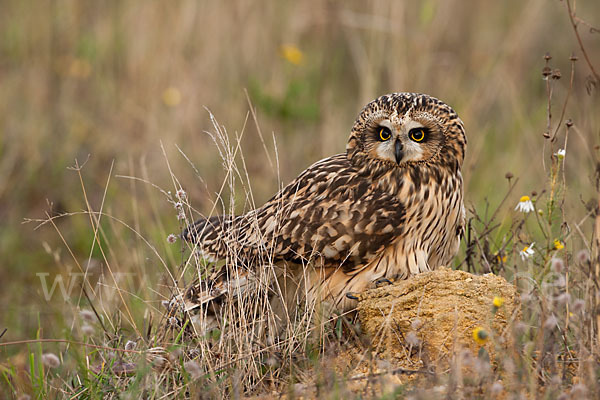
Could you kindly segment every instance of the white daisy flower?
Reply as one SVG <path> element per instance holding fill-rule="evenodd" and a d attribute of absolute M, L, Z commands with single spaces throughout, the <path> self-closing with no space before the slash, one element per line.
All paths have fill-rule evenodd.
<path fill-rule="evenodd" d="M 564 159 L 566 152 L 566 150 L 564 149 L 559 149 L 555 154 L 559 160 L 560 160 Z"/>
<path fill-rule="evenodd" d="M 534 243 L 530 244 L 532 245 L 526 246 L 519 252 L 519 253 L 523 261 L 534 255 L 534 251 L 533 249 Z"/>
<path fill-rule="evenodd" d="M 519 202 L 515 208 L 515 210 L 517 210 L 521 212 L 528 213 L 535 210 L 532 202 L 529 196 L 522 196 Z"/>

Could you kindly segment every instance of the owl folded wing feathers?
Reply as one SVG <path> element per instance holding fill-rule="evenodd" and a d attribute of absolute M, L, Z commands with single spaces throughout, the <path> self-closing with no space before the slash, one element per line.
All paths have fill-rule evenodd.
<path fill-rule="evenodd" d="M 336 267 L 341 266 L 345 269 L 368 262 L 403 231 L 405 210 L 399 199 L 376 188 L 372 180 L 358 173 L 343 153 L 320 161 L 312 165 L 262 207 L 240 216 L 221 215 L 201 219 L 184 231 L 183 238 L 193 243 L 202 256 L 211 261 L 226 259 L 242 261 L 248 265 L 283 260 L 301 263 L 309 262 L 326 267 Z"/>

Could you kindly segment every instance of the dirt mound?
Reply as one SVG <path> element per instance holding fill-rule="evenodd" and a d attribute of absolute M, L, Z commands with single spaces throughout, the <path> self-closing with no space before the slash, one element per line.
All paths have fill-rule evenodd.
<path fill-rule="evenodd" d="M 395 359 L 400 366 L 416 369 L 424 367 L 431 369 L 447 368 L 455 355 L 470 351 L 475 357 L 485 355 L 481 348 L 485 349 L 493 362 L 497 352 L 509 346 L 512 339 L 511 322 L 521 316 L 516 287 L 501 277 L 491 274 L 479 276 L 462 271 L 456 271 L 446 268 L 440 268 L 381 288 L 369 290 L 361 294 L 358 306 L 359 316 L 363 331 L 371 338 L 373 345 L 382 356 Z"/>

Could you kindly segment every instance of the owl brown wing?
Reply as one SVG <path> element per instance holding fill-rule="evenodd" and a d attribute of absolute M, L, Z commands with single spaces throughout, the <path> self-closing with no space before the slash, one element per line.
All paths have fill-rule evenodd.
<path fill-rule="evenodd" d="M 361 173 L 350 163 L 345 154 L 340 154 L 315 163 L 259 209 L 237 217 L 219 216 L 199 221 L 183 234 L 186 239 L 197 242 L 204 253 L 220 259 L 234 252 L 238 257 L 251 262 L 259 258 L 270 261 L 281 259 L 297 262 L 321 261 L 324 266 L 342 266 L 349 268 L 356 264 L 363 264 L 373 257 L 403 231 L 405 210 L 399 199 L 377 189 L 371 178 Z"/>

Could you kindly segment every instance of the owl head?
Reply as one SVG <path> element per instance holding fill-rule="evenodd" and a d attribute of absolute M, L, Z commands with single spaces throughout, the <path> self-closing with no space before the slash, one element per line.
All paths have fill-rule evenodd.
<path fill-rule="evenodd" d="M 395 93 L 382 96 L 366 105 L 355 122 L 347 145 L 347 154 L 352 161 L 360 163 L 373 162 L 389 168 L 402 168 L 413 164 L 445 163 L 454 164 L 458 169 L 462 165 L 466 144 L 466 139 L 463 123 L 453 109 L 439 100 L 424 94 L 402 93 Z"/>

